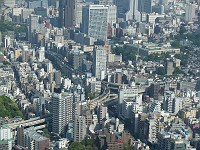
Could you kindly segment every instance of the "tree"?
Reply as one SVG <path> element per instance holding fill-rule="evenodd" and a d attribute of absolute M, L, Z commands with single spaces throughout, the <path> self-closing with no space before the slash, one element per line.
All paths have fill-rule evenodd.
<path fill-rule="evenodd" d="M 24 117 L 22 113 L 19 109 L 17 103 L 13 101 L 9 98 L 5 96 L 0 96 L 0 117 L 4 117 L 13 118 L 17 116 L 19 116 L 23 118 Z"/>
<path fill-rule="evenodd" d="M 124 150 L 132 150 L 134 148 L 131 148 L 131 146 L 127 144 L 126 144 L 124 148 Z"/>
<path fill-rule="evenodd" d="M 165 68 L 163 67 L 157 67 L 156 70 L 156 74 L 161 75 L 165 75 Z"/>
<path fill-rule="evenodd" d="M 181 34 L 187 33 L 185 32 L 187 31 L 186 28 L 183 26 L 181 26 L 179 32 Z"/>
<path fill-rule="evenodd" d="M 48 129 L 49 128 L 44 128 L 43 131 L 44 132 L 43 135 L 44 136 L 48 138 L 50 138 L 50 133 Z"/>
<path fill-rule="evenodd" d="M 84 148 L 84 146 L 79 142 L 74 142 L 70 145 L 69 150 L 83 150 Z"/>
<path fill-rule="evenodd" d="M 184 72 L 177 67 L 176 67 L 173 72 L 173 75 L 182 74 L 184 74 Z"/>
<path fill-rule="evenodd" d="M 90 100 L 95 98 L 95 94 L 93 93 L 89 93 L 88 96 Z"/>

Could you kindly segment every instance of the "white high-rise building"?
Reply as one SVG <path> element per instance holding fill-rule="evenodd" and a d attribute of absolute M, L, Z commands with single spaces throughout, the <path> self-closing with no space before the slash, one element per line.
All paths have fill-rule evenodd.
<path fill-rule="evenodd" d="M 76 26 L 80 26 L 80 25 L 82 22 L 82 7 L 86 5 L 86 3 L 85 2 L 81 2 L 77 1 L 76 12 L 76 16 L 75 21 L 76 19 L 75 23 L 76 21 Z"/>
<path fill-rule="evenodd" d="M 54 91 L 54 93 L 52 97 L 52 127 L 52 131 L 59 134 L 64 133 L 65 133 L 66 126 L 72 118 L 72 111 L 73 95 L 70 93 L 61 93 L 61 89 L 57 88 L 55 88 Z"/>
<path fill-rule="evenodd" d="M 105 41 L 107 40 L 107 31 L 108 13 L 108 7 L 103 5 L 86 5 L 88 6 L 83 6 L 82 15 L 82 32 L 93 38 L 98 39 Z"/>
<path fill-rule="evenodd" d="M 125 14 L 126 17 L 125 20 L 133 20 L 134 6 L 134 4 L 135 0 L 129 0 L 129 9 Z"/>
<path fill-rule="evenodd" d="M 47 65 L 47 73 L 49 73 L 53 72 L 53 66 L 51 62 L 48 62 Z"/>
<path fill-rule="evenodd" d="M 0 140 L 9 140 L 13 138 L 12 133 L 12 132 L 11 128 L 6 125 L 2 125 L 0 128 Z"/>
<path fill-rule="evenodd" d="M 108 21 L 107 19 L 108 23 L 109 24 L 112 26 L 115 22 L 116 24 L 117 14 L 117 7 L 114 5 L 109 5 L 107 6 L 108 8 Z"/>
<path fill-rule="evenodd" d="M 174 114 L 178 113 L 179 110 L 182 109 L 182 99 L 178 97 L 176 97 L 174 93 L 168 93 L 164 98 L 164 110 L 165 110 L 170 113 L 176 113 Z"/>
<path fill-rule="evenodd" d="M 45 49 L 46 48 L 42 47 L 38 50 L 38 61 L 40 62 L 44 61 L 45 57 Z"/>
<path fill-rule="evenodd" d="M 74 136 L 74 141 L 78 141 L 79 142 L 83 140 L 85 138 L 86 134 L 86 123 L 85 116 L 75 116 L 74 125 L 74 134 L 73 138 Z"/>
<path fill-rule="evenodd" d="M 103 79 L 105 77 L 102 77 L 102 72 L 106 72 L 106 64 L 107 60 L 105 47 L 101 45 L 96 45 L 94 46 L 93 55 L 93 75 L 99 79 Z"/>
<path fill-rule="evenodd" d="M 192 22 L 195 17 L 195 13 L 196 5 L 194 4 L 188 3 L 190 4 L 186 4 L 185 15 L 185 21 L 190 22 Z"/>
<path fill-rule="evenodd" d="M 4 41 L 4 47 L 7 48 L 11 46 L 11 37 L 9 36 L 5 36 Z"/>

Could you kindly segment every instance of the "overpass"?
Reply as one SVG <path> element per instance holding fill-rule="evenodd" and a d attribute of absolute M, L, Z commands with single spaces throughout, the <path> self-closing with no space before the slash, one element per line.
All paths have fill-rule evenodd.
<path fill-rule="evenodd" d="M 26 120 L 13 123 L 9 124 L 7 124 L 12 130 L 16 130 L 17 127 L 21 125 L 26 128 L 32 126 L 36 126 L 35 129 L 41 129 L 46 127 L 45 123 L 51 119 L 51 115 L 50 114 L 40 117 L 38 117 Z"/>

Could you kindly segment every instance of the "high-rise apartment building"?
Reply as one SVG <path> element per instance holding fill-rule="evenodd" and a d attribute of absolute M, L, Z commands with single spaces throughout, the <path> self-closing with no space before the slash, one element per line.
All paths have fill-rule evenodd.
<path fill-rule="evenodd" d="M 13 138 L 12 133 L 12 132 L 11 128 L 6 125 L 2 125 L 0 128 L 0 140 L 9 140 Z"/>
<path fill-rule="evenodd" d="M 171 145 L 170 141 L 171 137 L 170 134 L 169 134 L 166 132 L 162 131 L 158 133 L 158 149 L 167 150 L 171 150 Z"/>
<path fill-rule="evenodd" d="M 176 95 L 172 93 L 168 93 L 164 98 L 164 110 L 165 110 L 170 113 L 176 113 L 174 114 L 178 113 L 179 110 L 182 109 L 182 99 L 178 97 L 174 96 Z"/>
<path fill-rule="evenodd" d="M 108 12 L 108 7 L 104 5 L 86 5 L 88 6 L 84 6 L 82 12 L 82 24 L 81 29 L 82 27 L 82 32 L 93 38 L 105 41 L 107 40 L 107 30 Z"/>
<path fill-rule="evenodd" d="M 19 126 L 18 128 L 17 126 L 17 145 L 23 146 L 24 144 L 24 127 L 23 126 Z"/>
<path fill-rule="evenodd" d="M 65 134 L 66 126 L 72 118 L 72 111 L 73 95 L 70 93 L 61 93 L 61 89 L 60 88 L 56 88 L 55 87 L 54 92 L 52 99 L 52 131 L 59 134 Z"/>
<path fill-rule="evenodd" d="M 100 105 L 98 109 L 97 115 L 99 120 L 98 120 L 101 125 L 103 123 L 103 119 L 107 117 L 108 112 L 107 111 L 107 106 L 101 105 Z"/>
<path fill-rule="evenodd" d="M 64 5 L 64 25 L 66 28 L 70 28 L 75 26 L 76 24 L 76 12 L 77 0 L 65 0 Z"/>
<path fill-rule="evenodd" d="M 74 141 L 78 141 L 79 142 L 83 140 L 85 138 L 86 134 L 86 125 L 85 116 L 75 116 L 74 125 Z"/>
<path fill-rule="evenodd" d="M 105 47 L 101 45 L 96 45 L 94 46 L 93 55 L 93 75 L 99 79 L 104 79 L 105 74 L 106 70 L 106 65 L 107 59 L 106 54 Z"/>

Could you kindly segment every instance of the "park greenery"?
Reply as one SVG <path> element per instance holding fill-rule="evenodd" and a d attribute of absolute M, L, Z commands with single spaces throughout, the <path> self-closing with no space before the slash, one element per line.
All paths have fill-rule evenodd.
<path fill-rule="evenodd" d="M 70 145 L 69 150 L 98 150 L 98 148 L 94 146 L 94 139 L 93 138 L 89 138 L 86 136 L 83 141 L 79 142 L 74 142 Z"/>
<path fill-rule="evenodd" d="M 22 33 L 26 33 L 27 31 L 27 27 L 24 25 L 20 25 L 12 22 L 0 20 L 0 32 L 2 33 L 2 37 L 5 37 L 8 31 L 14 31 L 16 38 L 18 38 L 21 32 Z"/>
<path fill-rule="evenodd" d="M 200 44 L 200 33 L 198 32 L 187 32 L 186 28 L 183 25 L 182 27 L 181 25 L 180 30 L 178 34 L 171 37 L 171 39 L 174 41 L 171 43 L 173 47 L 178 48 L 180 48 L 182 51 L 187 50 L 187 46 L 180 45 L 180 41 L 181 41 L 187 38 L 190 42 L 191 40 L 192 45 L 198 46 L 199 48 Z"/>
<path fill-rule="evenodd" d="M 19 116 L 23 118 L 23 114 L 22 113 L 19 109 L 17 103 L 13 101 L 9 98 L 5 96 L 0 96 L 0 117 L 6 117 L 13 118 L 17 116 Z"/>
<path fill-rule="evenodd" d="M 95 94 L 93 93 L 89 93 L 88 96 L 90 100 L 94 99 L 95 98 Z"/>
<path fill-rule="evenodd" d="M 173 72 L 173 76 L 174 75 L 184 74 L 184 71 L 181 70 L 177 67 L 176 67 Z"/>
<path fill-rule="evenodd" d="M 122 54 L 122 58 L 124 62 L 125 60 L 127 62 L 129 60 L 134 60 L 134 59 L 136 55 L 136 51 L 132 50 L 131 48 L 126 45 L 122 45 L 124 46 L 117 46 L 114 48 L 113 49 L 113 53 L 117 55 L 118 55 Z"/>

